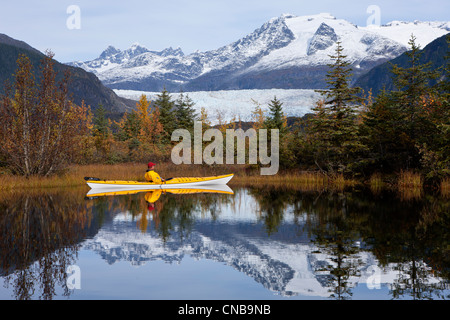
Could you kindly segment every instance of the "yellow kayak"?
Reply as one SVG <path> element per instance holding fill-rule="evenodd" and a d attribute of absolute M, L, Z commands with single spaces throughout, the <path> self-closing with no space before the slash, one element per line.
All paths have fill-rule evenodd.
<path fill-rule="evenodd" d="M 151 182 L 132 181 L 116 180 L 101 180 L 97 178 L 84 178 L 91 189 L 106 189 L 129 190 L 141 190 L 164 189 L 172 189 L 193 188 L 198 186 L 219 185 L 223 185 L 228 183 L 234 175 L 233 174 L 224 175 L 207 177 L 181 177 L 169 179 L 159 184 Z"/>
<path fill-rule="evenodd" d="M 224 184 L 222 185 L 218 185 L 202 186 L 190 188 L 174 189 L 167 189 L 163 192 L 174 194 L 188 194 L 207 193 L 230 194 L 234 194 L 233 190 Z M 158 189 L 131 190 L 114 190 L 110 191 L 101 189 L 91 189 L 86 196 L 89 197 L 112 196 L 123 195 L 128 195 L 146 192 L 154 192 Z"/>

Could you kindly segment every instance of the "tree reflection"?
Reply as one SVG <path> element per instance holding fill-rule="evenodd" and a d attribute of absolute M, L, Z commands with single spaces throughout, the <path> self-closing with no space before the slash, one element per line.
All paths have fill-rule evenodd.
<path fill-rule="evenodd" d="M 260 208 L 261 217 L 260 218 L 264 223 L 268 235 L 277 232 L 279 227 L 283 220 L 285 209 L 291 204 L 295 201 L 295 193 L 293 190 L 289 190 L 269 188 L 260 189 L 256 188 L 252 188 L 248 191 L 255 199 L 258 203 Z"/>
<path fill-rule="evenodd" d="M 31 299 L 36 295 L 40 299 L 50 300 L 55 296 L 57 286 L 61 287 L 65 296 L 69 295 L 70 291 L 67 287 L 66 282 L 67 276 L 66 271 L 67 267 L 76 261 L 79 240 L 83 237 L 86 225 L 91 221 L 83 196 L 79 193 L 26 192 L 28 193 L 2 193 L 0 200 L 0 235 L 1 239 L 0 258 L 0 267 L 1 275 L 4 276 L 6 286 L 13 286 L 13 298 L 22 300 Z"/>
<path fill-rule="evenodd" d="M 229 193 L 220 194 L 220 191 L 196 189 L 168 189 L 170 190 L 126 193 L 111 197 L 94 197 L 93 207 L 101 206 L 105 208 L 105 203 L 109 203 L 109 208 L 114 208 L 114 210 L 131 214 L 132 218 L 136 220 L 137 227 L 141 232 L 145 233 L 152 229 L 156 230 L 161 239 L 165 242 L 176 233 L 182 240 L 187 238 L 191 231 L 195 220 L 193 215 L 196 213 L 209 214 L 214 220 L 220 215 L 220 211 L 222 206 L 230 202 L 232 198 Z"/>
<path fill-rule="evenodd" d="M 306 223 L 300 233 L 306 232 L 317 248 L 315 254 L 323 259 L 314 266 L 317 277 L 322 284 L 329 288 L 331 299 L 347 299 L 352 297 L 352 288 L 358 283 L 352 283 L 350 278 L 361 277 L 361 261 L 358 255 L 363 251 L 372 253 L 379 263 L 379 268 L 390 267 L 398 271 L 398 276 L 390 286 L 390 293 L 393 299 L 410 297 L 414 299 L 429 299 L 442 297 L 442 290 L 448 289 L 450 262 L 450 244 L 449 229 L 450 204 L 449 199 L 427 195 L 421 198 L 408 199 L 391 192 L 379 192 L 375 195 L 363 191 L 355 192 L 310 192 L 285 189 L 254 189 L 250 191 L 259 205 L 268 235 L 277 232 L 287 212 L 295 212 L 296 220 L 301 221 L 300 217 L 306 217 Z M 444 280 L 436 282 L 436 277 Z"/>
<path fill-rule="evenodd" d="M 149 206 L 150 200 L 156 198 L 143 193 L 110 197 L 100 197 L 85 202 L 83 191 L 52 192 L 0 193 L 0 271 L 6 285 L 13 288 L 12 293 L 15 299 L 53 299 L 61 290 L 67 297 L 72 293 L 67 287 L 67 267 L 76 263 L 78 249 L 83 239 L 95 235 L 103 224 L 111 222 L 118 213 L 131 215 L 138 231 L 143 233 L 150 232 L 163 240 L 164 244 L 174 237 L 179 237 L 177 244 L 184 242 L 195 229 L 196 219 L 207 216 L 214 222 L 219 219 L 223 209 L 239 212 L 240 201 L 251 201 L 255 203 L 253 210 L 258 224 L 245 224 L 235 227 L 236 232 L 245 232 L 244 237 L 268 237 L 267 241 L 274 239 L 289 247 L 300 239 L 311 239 L 310 267 L 319 283 L 328 290 L 330 299 L 351 299 L 356 285 L 363 279 L 365 267 L 362 259 L 370 253 L 379 269 L 397 271 L 395 279 L 387 284 L 392 299 L 425 299 L 448 298 L 443 296 L 444 289 L 448 289 L 450 258 L 450 208 L 449 199 L 426 195 L 406 201 L 392 193 L 380 191 L 375 195 L 364 192 L 308 192 L 290 189 L 271 189 L 267 187 L 237 190 L 234 195 L 210 194 L 176 194 L 163 193 Z M 293 234 L 282 234 L 286 229 L 283 223 L 289 223 Z"/>

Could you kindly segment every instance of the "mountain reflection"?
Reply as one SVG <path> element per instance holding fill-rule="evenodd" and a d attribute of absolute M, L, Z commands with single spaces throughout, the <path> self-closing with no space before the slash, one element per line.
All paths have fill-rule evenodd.
<path fill-rule="evenodd" d="M 374 195 L 366 192 L 303 192 L 298 190 L 245 188 L 230 193 L 167 191 L 156 194 L 152 191 L 129 194 L 93 194 L 87 196 L 81 191 L 2 194 L 0 198 L 0 224 L 2 241 L 0 271 L 6 285 L 13 288 L 12 294 L 14 299 L 53 299 L 58 288 L 62 288 L 63 295 L 70 296 L 71 290 L 67 289 L 67 267 L 77 263 L 79 249 L 97 253 L 103 263 L 113 264 L 119 261 L 128 261 L 134 265 L 143 265 L 152 261 L 181 262 L 185 256 L 215 261 L 229 266 L 249 276 L 268 290 L 287 297 L 300 295 L 334 299 L 352 299 L 357 286 L 370 286 L 372 279 L 377 284 L 387 287 L 390 299 L 431 299 L 448 298 L 449 262 L 449 199 L 427 196 L 406 201 L 401 197 L 388 192 L 378 192 Z"/>

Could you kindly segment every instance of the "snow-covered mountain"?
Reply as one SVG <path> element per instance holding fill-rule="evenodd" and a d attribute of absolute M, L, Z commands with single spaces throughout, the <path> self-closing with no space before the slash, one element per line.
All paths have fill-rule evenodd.
<path fill-rule="evenodd" d="M 296 89 L 313 89 L 323 87 L 327 64 L 331 62 L 329 55 L 333 54 L 337 41 L 341 42 L 348 60 L 353 64 L 355 76 L 359 76 L 379 64 L 398 56 L 408 49 L 408 41 L 413 33 L 421 47 L 450 31 L 450 22 L 401 22 L 395 21 L 382 26 L 359 27 L 345 20 L 324 13 L 316 15 L 298 17 L 288 14 L 272 19 L 245 37 L 218 49 L 205 52 L 196 52 L 186 55 L 179 49 L 169 48 L 159 52 L 152 51 L 137 44 L 123 51 L 110 46 L 95 60 L 83 62 L 75 62 L 69 63 L 95 73 L 104 84 L 114 89 L 122 89 L 152 91 L 161 91 L 164 87 L 170 91 L 195 91 L 245 89 L 268 89 L 273 88 Z"/>

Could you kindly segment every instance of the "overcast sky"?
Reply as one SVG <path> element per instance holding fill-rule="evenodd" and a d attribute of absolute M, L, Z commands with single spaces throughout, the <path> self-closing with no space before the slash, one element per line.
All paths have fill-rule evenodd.
<path fill-rule="evenodd" d="M 288 13 L 298 16 L 315 14 L 326 12 L 361 26 L 365 26 L 368 18 L 367 8 L 371 5 L 377 5 L 380 9 L 381 24 L 395 20 L 412 21 L 416 20 L 429 21 L 450 21 L 450 0 L 444 0 L 344 0 L 338 1 L 324 0 L 224 0 L 157 0 L 141 1 L 131 0 L 123 1 L 51 0 L 29 1 L 16 0 L 2 2 L 0 6 L 0 32 L 27 43 L 41 51 L 49 49 L 55 53 L 55 58 L 62 62 L 77 60 L 90 60 L 96 58 L 110 44 L 119 49 L 126 49 L 137 42 L 151 50 L 161 50 L 168 47 L 180 47 L 186 55 L 196 50 L 205 51 L 215 49 L 233 42 L 250 33 L 272 18 Z M 70 9 L 72 4 L 79 8 L 79 13 Z"/>

